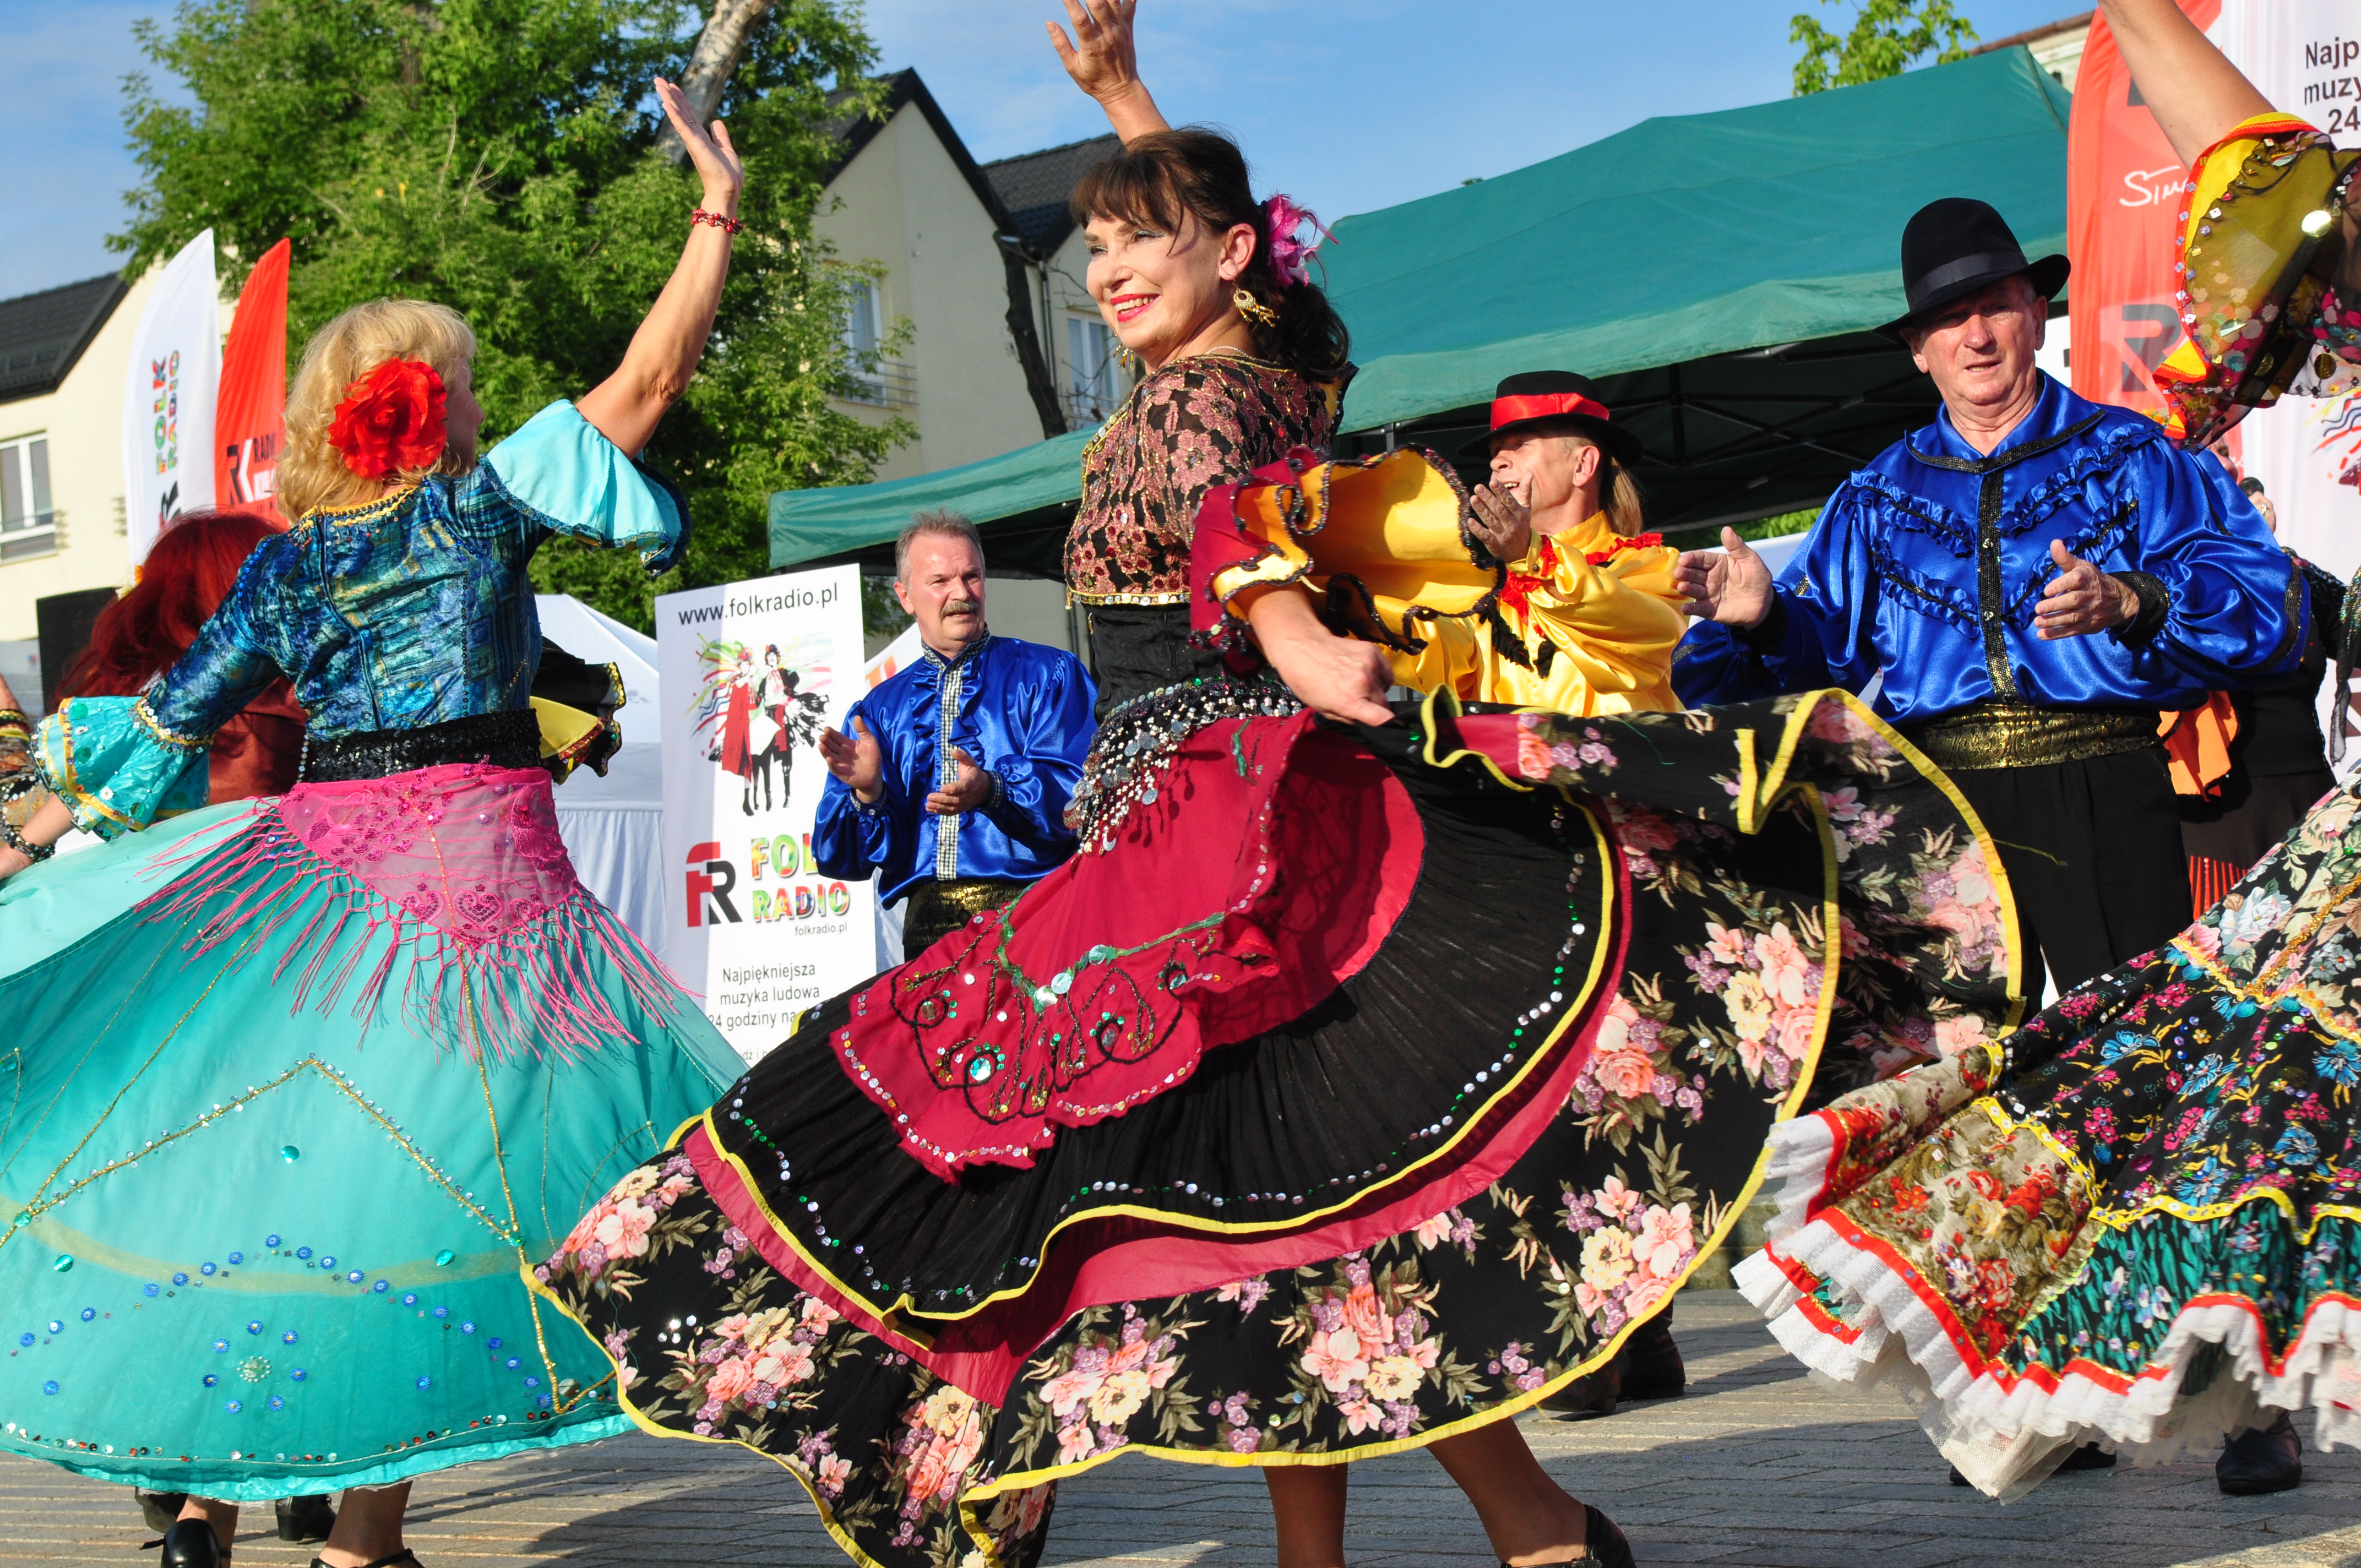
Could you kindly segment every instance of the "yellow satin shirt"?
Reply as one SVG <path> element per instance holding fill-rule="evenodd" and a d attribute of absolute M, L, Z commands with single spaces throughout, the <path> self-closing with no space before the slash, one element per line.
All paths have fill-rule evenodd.
<path fill-rule="evenodd" d="M 1512 704 L 1583 716 L 1679 709 L 1669 678 L 1672 652 L 1687 627 L 1683 598 L 1672 583 L 1678 553 L 1648 536 L 1616 535 L 1601 513 L 1552 539 L 1536 535 L 1524 559 L 1510 567 L 1480 566 L 1465 526 L 1466 500 L 1455 477 L 1422 451 L 1404 450 L 1366 462 L 1328 464 L 1307 469 L 1293 485 L 1258 485 L 1240 491 L 1233 512 L 1236 534 L 1261 555 L 1218 567 L 1207 579 L 1212 595 L 1225 605 L 1253 584 L 1304 583 L 1323 600 L 1323 619 L 1386 647 L 1398 684 L 1426 692 L 1447 686 L 1464 700 Z"/>

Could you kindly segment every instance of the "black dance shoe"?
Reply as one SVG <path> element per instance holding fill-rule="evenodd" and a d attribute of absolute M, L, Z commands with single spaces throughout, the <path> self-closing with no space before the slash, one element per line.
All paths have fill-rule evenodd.
<path fill-rule="evenodd" d="M 1596 1563 L 1601 1568 L 1635 1568 L 1633 1555 L 1628 1541 L 1616 1524 L 1596 1507 L 1586 1504 L 1586 1542 L 1578 1555 L 1558 1561 L 1565 1564 Z M 1510 1568 L 1504 1562 L 1500 1568 Z"/>
<path fill-rule="evenodd" d="M 2216 1462 L 2217 1485 L 2223 1494 L 2234 1496 L 2265 1495 L 2296 1488 L 2302 1477 L 2301 1443 L 2289 1413 L 2282 1410 L 2269 1425 L 2230 1437 Z"/>
<path fill-rule="evenodd" d="M 1671 1332 L 1669 1310 L 1642 1326 L 1627 1342 L 1617 1360 L 1620 1377 L 1620 1398 L 1626 1402 L 1681 1397 L 1686 1387 L 1685 1363 Z"/>
<path fill-rule="evenodd" d="M 1540 1408 L 1556 1414 L 1574 1416 L 1604 1416 L 1615 1413 L 1621 1390 L 1620 1356 L 1593 1373 L 1577 1377 L 1540 1402 Z"/>
<path fill-rule="evenodd" d="M 278 1499 L 275 1505 L 278 1537 L 281 1541 L 309 1543 L 325 1541 L 335 1526 L 335 1513 L 324 1494 Z"/>
<path fill-rule="evenodd" d="M 224 1568 L 232 1553 L 220 1546 L 211 1522 L 202 1519 L 182 1519 L 172 1522 L 161 1543 L 159 1568 Z"/>
<path fill-rule="evenodd" d="M 410 1549 L 406 1547 L 393 1554 L 375 1560 L 365 1565 L 365 1568 L 401 1568 L 403 1564 L 411 1568 L 423 1568 Z M 314 1557 L 309 1568 L 333 1568 L 321 1558 Z"/>

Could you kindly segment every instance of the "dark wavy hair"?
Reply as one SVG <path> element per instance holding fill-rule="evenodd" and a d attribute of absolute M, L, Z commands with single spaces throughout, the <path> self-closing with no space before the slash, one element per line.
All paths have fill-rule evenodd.
<path fill-rule="evenodd" d="M 1273 325 L 1247 320 L 1258 356 L 1313 380 L 1334 380 L 1343 374 L 1348 362 L 1350 334 L 1323 291 L 1315 283 L 1283 284 L 1273 269 L 1267 211 L 1254 198 L 1244 153 L 1229 137 L 1200 126 L 1141 136 L 1084 175 L 1072 194 L 1069 210 L 1079 224 L 1100 218 L 1137 222 L 1177 233 L 1186 212 L 1216 236 L 1242 224 L 1254 228 L 1257 243 L 1239 283 L 1279 317 Z"/>
<path fill-rule="evenodd" d="M 137 583 L 100 612 L 88 644 L 69 664 L 59 688 L 59 696 L 137 696 L 188 650 L 201 628 L 232 589 L 241 567 L 257 544 L 280 530 L 250 512 L 205 509 L 182 513 L 157 538 L 141 567 Z"/>

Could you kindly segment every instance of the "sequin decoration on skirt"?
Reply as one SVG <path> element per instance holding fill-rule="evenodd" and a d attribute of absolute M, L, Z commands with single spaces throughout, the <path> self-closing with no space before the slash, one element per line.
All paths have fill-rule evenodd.
<path fill-rule="evenodd" d="M 1455 715 L 1442 698 L 1375 729 L 1290 718 L 1220 718 L 1183 743 L 1104 846 L 811 1018 L 659 1159 L 620 1182 L 536 1271 L 547 1292 L 618 1359 L 622 1402 L 650 1431 L 748 1445 L 792 1470 L 856 1560 L 902 1568 L 1033 1563 L 1045 1542 L 1055 1479 L 1134 1451 L 1213 1464 L 1330 1464 L 1397 1451 L 1515 1414 L 1612 1354 L 1735 1223 L 1769 1129 L 1823 1076 L 1846 1086 L 1987 1040 L 2013 1016 L 2006 894 L 1991 850 L 1953 795 L 1851 698 L 1823 693 L 1717 712 L 1579 720 L 1542 714 Z"/>
<path fill-rule="evenodd" d="M 738 1058 L 627 929 L 577 884 L 558 839 L 547 773 L 450 765 L 367 782 L 300 785 L 283 799 L 208 811 L 23 873 L 0 889 L 0 948 L 42 951 L 0 978 L 0 1285 L 9 1363 L 0 1373 L 0 1447 L 118 1483 L 244 1501 L 390 1483 L 469 1460 L 624 1431 L 607 1359 L 526 1289 L 520 1270 L 742 1069 Z M 68 901 L 80 934 L 61 946 L 38 939 Z"/>

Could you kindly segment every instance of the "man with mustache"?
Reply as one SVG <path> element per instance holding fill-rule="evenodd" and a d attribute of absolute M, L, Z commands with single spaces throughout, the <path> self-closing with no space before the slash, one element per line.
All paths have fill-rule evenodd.
<path fill-rule="evenodd" d="M 1072 853 L 1077 841 L 1063 818 L 1094 732 L 1094 685 L 1080 661 L 1067 652 L 991 634 L 984 620 L 984 556 L 974 525 L 952 512 L 920 512 L 897 538 L 895 593 L 917 623 L 923 656 L 851 706 L 841 730 L 822 733 L 819 748 L 829 773 L 811 837 L 815 862 L 827 876 L 863 880 L 879 872 L 885 902 L 905 898 L 904 950 L 911 958 L 983 911 L 1003 907 Z"/>

